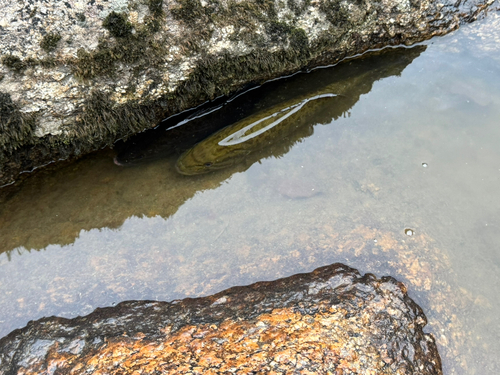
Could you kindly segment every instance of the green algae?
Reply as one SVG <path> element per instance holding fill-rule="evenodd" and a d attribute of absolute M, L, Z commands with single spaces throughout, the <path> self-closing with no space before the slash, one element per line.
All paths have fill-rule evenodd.
<path fill-rule="evenodd" d="M 112 75 L 115 70 L 114 64 L 118 59 L 107 46 L 107 43 L 101 42 L 98 46 L 95 51 L 88 52 L 82 48 L 78 49 L 77 54 L 78 61 L 77 59 L 73 66 L 73 72 L 78 78 L 87 79 L 102 75 Z"/>
<path fill-rule="evenodd" d="M 311 5 L 311 0 L 305 0 L 301 2 L 300 2 L 296 0 L 287 0 L 287 5 L 293 12 L 296 17 L 298 17 L 304 13 L 307 8 Z"/>
<path fill-rule="evenodd" d="M 6 93 L 0 92 L 0 151 L 10 154 L 27 141 L 33 139 L 35 125 L 34 116 L 25 115 L 20 112 L 18 106 L 13 101 L 10 94 Z"/>
<path fill-rule="evenodd" d="M 114 77 L 116 70 L 114 65 L 118 62 L 123 62 L 127 64 L 131 64 L 142 63 L 144 68 L 153 66 L 161 60 L 161 53 L 165 51 L 165 47 L 160 46 L 157 42 L 144 37 L 146 32 L 132 34 L 116 43 L 101 40 L 96 49 L 89 52 L 82 48 L 77 51 L 77 59 L 70 61 L 74 75 L 81 79 L 88 79 L 100 76 L 107 76 Z"/>
<path fill-rule="evenodd" d="M 200 0 L 177 0 L 180 6 L 171 10 L 172 16 L 177 20 L 181 20 L 187 24 L 191 25 L 197 22 L 202 22 L 207 15 L 205 9 L 201 4 Z"/>
<path fill-rule="evenodd" d="M 338 26 L 343 25 L 349 21 L 349 13 L 341 4 L 340 0 L 324 0 L 320 5 L 319 9 L 324 13 L 328 21 L 334 26 Z"/>
<path fill-rule="evenodd" d="M 144 19 L 144 22 L 146 26 L 148 31 L 153 34 L 161 30 L 162 21 L 164 18 L 164 14 L 162 6 L 163 6 L 163 0 L 149 0 L 147 4 L 151 15 L 147 15 Z"/>
<path fill-rule="evenodd" d="M 12 71 L 16 73 L 21 73 L 27 68 L 27 64 L 20 59 L 19 57 L 12 55 L 4 55 L 1 60 L 2 64 L 8 68 Z"/>
<path fill-rule="evenodd" d="M 309 39 L 306 34 L 305 30 L 298 28 L 293 28 L 290 32 L 290 47 L 296 51 L 297 51 L 300 56 L 305 57 L 309 57 L 310 53 Z"/>
<path fill-rule="evenodd" d="M 156 17 L 160 17 L 164 15 L 163 9 L 162 8 L 163 4 L 163 0 L 149 0 L 147 4 L 148 4 L 148 7 L 151 14 Z"/>
<path fill-rule="evenodd" d="M 108 30 L 113 37 L 118 38 L 123 38 L 127 37 L 132 34 L 133 27 L 131 23 L 127 19 L 127 15 L 123 13 L 117 13 L 113 11 L 103 20 L 102 26 Z"/>
<path fill-rule="evenodd" d="M 83 106 L 77 121 L 68 131 L 68 138 L 77 140 L 83 148 L 93 147 L 97 144 L 101 147 L 112 144 L 117 139 L 142 130 L 149 127 L 157 121 L 157 115 L 152 103 L 140 103 L 136 101 L 131 101 L 117 107 L 107 94 L 100 92 L 92 92 L 85 102 Z"/>
<path fill-rule="evenodd" d="M 42 39 L 40 43 L 40 47 L 48 53 L 54 51 L 57 47 L 58 44 L 61 39 L 62 38 L 60 34 L 56 33 L 47 33 Z"/>
<path fill-rule="evenodd" d="M 84 22 L 86 21 L 86 17 L 84 13 L 79 12 L 75 14 L 76 17 L 79 22 Z"/>

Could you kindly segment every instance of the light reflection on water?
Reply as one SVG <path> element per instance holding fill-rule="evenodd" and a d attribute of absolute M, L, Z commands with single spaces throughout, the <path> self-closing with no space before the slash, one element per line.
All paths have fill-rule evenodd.
<path fill-rule="evenodd" d="M 3 252 L 0 256 L 0 318 L 2 335 L 32 319 L 54 314 L 70 317 L 127 299 L 170 299 L 211 294 L 227 287 L 286 276 L 336 262 L 343 262 L 364 272 L 393 276 L 407 284 L 410 294 L 424 310 L 429 319 L 429 329 L 436 335 L 446 374 L 494 374 L 500 371 L 500 321 L 497 316 L 500 275 L 500 119 L 499 17 L 492 13 L 487 19 L 465 27 L 452 35 L 431 41 L 426 51 L 398 72 L 385 73 L 357 84 L 355 92 L 363 95 L 347 103 L 332 103 L 345 106 L 330 124 L 312 126 L 280 149 L 279 158 L 270 157 L 211 174 L 196 177 L 180 176 L 174 170 L 175 156 L 128 168 L 114 166 L 110 152 L 93 155 L 54 173 L 41 174 L 28 181 L 0 207 L 0 224 Z M 411 228 L 412 237 L 404 232 Z"/>

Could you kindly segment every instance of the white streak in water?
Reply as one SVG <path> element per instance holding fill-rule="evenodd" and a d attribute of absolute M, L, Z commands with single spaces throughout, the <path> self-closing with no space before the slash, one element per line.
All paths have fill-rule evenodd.
<path fill-rule="evenodd" d="M 220 141 L 217 145 L 224 146 L 230 146 L 242 143 L 259 135 L 274 127 L 279 124 L 287 118 L 301 110 L 308 102 L 318 99 L 328 97 L 334 97 L 339 96 L 336 94 L 328 93 L 319 95 L 318 95 L 305 99 L 297 104 L 293 105 L 254 122 L 237 131 Z M 264 121 L 277 116 L 288 111 L 288 113 L 264 127 L 252 133 L 245 135 L 247 131 Z"/>

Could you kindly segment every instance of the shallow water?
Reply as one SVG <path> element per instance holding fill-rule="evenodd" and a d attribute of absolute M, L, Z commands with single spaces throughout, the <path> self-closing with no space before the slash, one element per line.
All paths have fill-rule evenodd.
<path fill-rule="evenodd" d="M 298 95 L 311 94 L 325 88 L 343 94 L 316 110 L 310 125 L 296 130 L 274 145 L 251 154 L 244 163 L 214 173 L 197 176 L 179 176 L 174 167 L 178 152 L 130 167 L 115 166 L 111 150 L 96 153 L 58 170 L 39 172 L 15 189 L 3 190 L 0 211 L 0 336 L 36 318 L 51 315 L 70 317 L 89 313 L 98 306 L 108 306 L 130 298 L 167 300 L 211 294 L 228 287 L 310 271 L 319 266 L 339 262 L 378 276 L 391 275 L 407 284 L 410 296 L 423 308 L 429 320 L 427 330 L 435 334 L 446 374 L 500 374 L 500 301 L 500 125 L 500 16 L 492 12 L 488 17 L 443 38 L 435 39 L 416 49 L 406 49 L 300 75 L 265 86 L 235 100 L 237 111 L 226 106 L 223 111 L 236 111 L 240 117 Z M 221 114 L 203 117 L 202 123 L 219 122 Z"/>

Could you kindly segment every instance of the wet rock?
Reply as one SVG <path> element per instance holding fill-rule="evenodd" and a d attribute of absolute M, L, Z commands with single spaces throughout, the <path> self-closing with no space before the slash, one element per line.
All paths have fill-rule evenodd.
<path fill-rule="evenodd" d="M 418 0 L 403 2 L 396 0 L 381 1 L 335 0 L 303 1 L 299 0 L 281 1 L 171 0 L 137 0 L 117 1 L 97 0 L 85 3 L 68 0 L 63 5 L 39 0 L 24 2 L 1 0 L 2 17 L 0 23 L 0 185 L 11 182 L 21 171 L 28 171 L 55 160 L 73 157 L 113 144 L 116 140 L 155 126 L 160 119 L 217 97 L 240 89 L 249 83 L 259 83 L 307 67 L 334 63 L 345 57 L 388 45 L 410 44 L 455 30 L 461 22 L 474 20 L 489 4 L 491 0 L 442 1 Z"/>
<path fill-rule="evenodd" d="M 90 315 L 69 320 L 52 317 L 29 323 L 27 327 L 17 330 L 0 340 L 0 374 L 38 374 L 42 373 L 63 374 L 78 374 L 169 373 L 280 373 L 284 372 L 354 374 L 442 374 L 440 358 L 432 336 L 422 331 L 427 321 L 421 309 L 407 296 L 405 286 L 390 277 L 377 278 L 370 274 L 362 276 L 355 270 L 339 263 L 320 268 L 309 274 L 301 274 L 271 282 L 261 282 L 249 286 L 232 288 L 208 297 L 171 302 L 136 301 L 124 302 L 114 307 L 98 309 Z"/>

